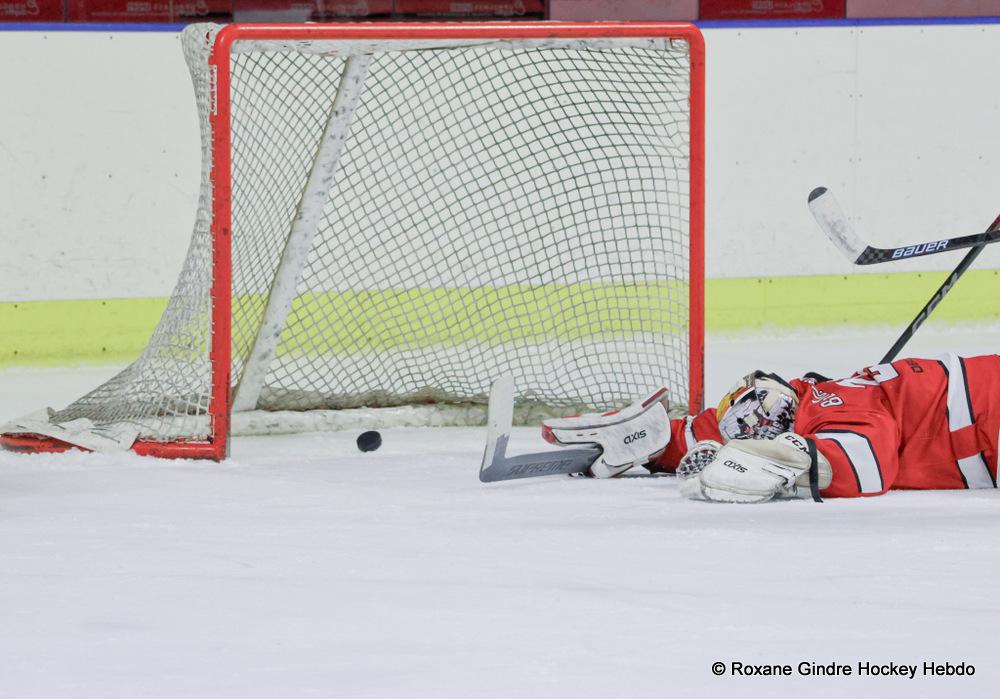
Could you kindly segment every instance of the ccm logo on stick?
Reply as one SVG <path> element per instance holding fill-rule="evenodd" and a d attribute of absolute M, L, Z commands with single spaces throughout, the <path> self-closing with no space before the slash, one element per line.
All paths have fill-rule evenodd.
<path fill-rule="evenodd" d="M 947 248 L 949 240 L 942 240 L 935 242 L 928 243 L 902 248 L 898 248 L 893 251 L 892 259 L 902 258 L 938 251 Z"/>
<path fill-rule="evenodd" d="M 633 442 L 646 437 L 647 435 L 645 430 L 642 430 L 627 436 L 624 439 L 624 444 L 629 444 Z"/>

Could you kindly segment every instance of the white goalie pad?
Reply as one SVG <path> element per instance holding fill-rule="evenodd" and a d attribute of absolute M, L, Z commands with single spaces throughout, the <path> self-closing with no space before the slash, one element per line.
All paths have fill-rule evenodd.
<path fill-rule="evenodd" d="M 748 503 L 764 502 L 777 497 L 806 497 L 810 496 L 809 473 L 811 461 L 805 437 L 787 431 L 774 439 L 746 439 L 732 440 L 717 450 L 697 476 L 686 481 L 681 489 L 682 495 L 695 499 L 702 499 L 719 502 Z M 818 484 L 820 489 L 827 487 L 832 480 L 832 469 L 830 463 L 822 454 L 817 452 Z"/>

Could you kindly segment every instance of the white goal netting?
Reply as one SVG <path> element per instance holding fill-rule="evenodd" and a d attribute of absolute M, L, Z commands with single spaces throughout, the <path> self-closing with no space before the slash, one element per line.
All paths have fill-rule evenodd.
<path fill-rule="evenodd" d="M 501 40 L 487 36 L 474 40 L 434 40 L 235 42 L 231 58 L 232 383 L 238 410 L 293 411 L 443 403 L 484 404 L 493 378 L 513 373 L 520 403 L 562 411 L 612 409 L 659 385 L 667 385 L 675 402 L 686 403 L 690 385 L 690 60 L 687 42 L 668 39 L 583 39 Z M 212 144 L 209 120 L 214 83 L 207 59 L 218 27 L 195 24 L 184 31 L 183 44 L 197 95 L 204 149 L 202 192 L 188 257 L 165 313 L 141 357 L 118 376 L 50 418 L 56 423 L 83 417 L 97 424 L 134 424 L 142 441 L 200 440 L 208 437 L 213 304 L 212 215 Z M 282 255 L 289 258 L 276 281 Z"/>

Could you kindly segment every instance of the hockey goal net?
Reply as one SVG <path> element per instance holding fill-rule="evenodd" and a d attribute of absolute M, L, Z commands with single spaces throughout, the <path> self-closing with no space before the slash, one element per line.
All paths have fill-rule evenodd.
<path fill-rule="evenodd" d="M 195 88 L 203 143 L 202 188 L 188 257 L 162 318 L 141 357 L 112 380 L 65 408 L 19 421 L 2 437 L 6 446 L 23 449 L 118 446 L 163 456 L 224 457 L 233 419 L 252 431 L 369 424 L 387 414 L 389 422 L 440 424 L 482 421 L 491 380 L 513 374 L 523 416 L 609 409 L 664 384 L 679 408 L 701 406 L 703 326 L 703 47 L 698 29 L 686 24 L 485 23 L 481 24 L 193 25 L 183 31 L 182 43 Z"/>

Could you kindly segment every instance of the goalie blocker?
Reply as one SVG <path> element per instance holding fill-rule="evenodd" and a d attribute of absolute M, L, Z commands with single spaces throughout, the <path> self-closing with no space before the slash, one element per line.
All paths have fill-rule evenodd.
<path fill-rule="evenodd" d="M 670 429 L 666 388 L 660 388 L 645 398 L 619 411 L 545 420 L 543 424 L 543 436 L 548 442 L 559 445 L 594 444 L 601 448 L 601 455 L 587 470 L 587 475 L 599 478 L 608 478 L 618 476 L 633 467 L 645 465 L 661 454 L 669 443 Z"/>

